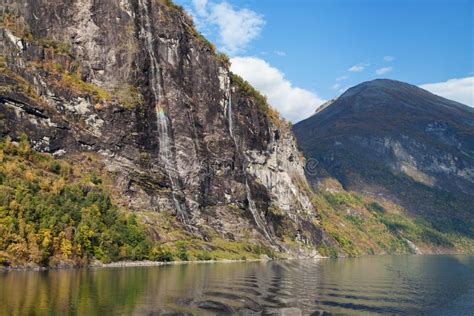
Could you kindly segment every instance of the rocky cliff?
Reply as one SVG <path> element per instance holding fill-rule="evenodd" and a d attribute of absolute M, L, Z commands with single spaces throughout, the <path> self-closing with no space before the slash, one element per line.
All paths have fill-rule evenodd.
<path fill-rule="evenodd" d="M 4 11 L 0 31 L 0 134 L 15 141 L 25 132 L 33 148 L 62 159 L 78 158 L 83 153 L 93 153 L 111 177 L 114 201 L 125 208 L 136 211 L 167 212 L 176 217 L 182 229 L 204 239 L 209 238 L 209 229 L 230 240 L 252 239 L 280 250 L 292 249 L 298 251 L 308 244 L 313 249 L 323 238 L 316 211 L 310 202 L 301 161 L 290 129 L 267 104 L 265 99 L 244 81 L 230 72 L 227 57 L 216 53 L 214 47 L 195 31 L 191 19 L 178 7 L 169 1 L 155 0 L 76 0 L 66 1 L 26 0 Z"/>

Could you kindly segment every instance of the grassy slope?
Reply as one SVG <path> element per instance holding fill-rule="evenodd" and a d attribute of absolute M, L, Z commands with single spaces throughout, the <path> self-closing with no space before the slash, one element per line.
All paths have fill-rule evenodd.
<path fill-rule="evenodd" d="M 325 184 L 326 189 L 316 193 L 313 201 L 321 215 L 323 226 L 327 233 L 337 241 L 339 249 L 322 246 L 320 252 L 329 255 L 337 255 L 338 251 L 351 255 L 376 254 L 411 253 L 416 251 L 410 247 L 408 240 L 415 244 L 422 252 L 431 253 L 474 253 L 474 239 L 462 234 L 451 231 L 441 231 L 430 222 L 412 217 L 400 206 L 385 200 L 372 198 L 358 193 L 344 191 L 335 179 L 331 179 Z"/>
<path fill-rule="evenodd" d="M 417 182 L 403 174 L 393 174 L 377 161 L 371 161 L 368 168 L 362 152 L 352 148 L 346 150 L 334 158 L 339 164 L 331 171 L 345 183 L 345 187 L 357 189 L 359 193 L 344 190 L 338 181 L 323 173 L 317 177 L 324 180 L 321 191 L 317 193 L 316 204 L 324 219 L 323 224 L 328 232 L 348 237 L 351 241 L 340 244 L 346 253 L 359 254 L 404 252 L 409 251 L 405 238 L 416 244 L 422 251 L 432 253 L 442 252 L 469 253 L 474 252 L 474 232 L 469 207 L 469 198 L 458 193 L 457 196 Z M 323 161 L 323 153 L 331 150 L 329 146 L 316 145 L 321 156 L 314 154 L 319 161 Z M 390 202 L 386 199 L 393 196 L 397 197 L 398 203 Z M 388 230 L 369 230 L 375 226 L 388 228 Z M 380 211 L 369 206 L 380 204 Z M 381 243 L 385 246 L 373 247 L 374 242 Z M 372 192 L 371 197 L 359 192 Z M 387 198 L 382 197 L 378 190 L 383 191 Z M 387 238 L 387 233 L 397 239 Z M 320 169 L 329 167 L 323 164 Z M 333 225 L 340 222 L 344 225 Z"/>

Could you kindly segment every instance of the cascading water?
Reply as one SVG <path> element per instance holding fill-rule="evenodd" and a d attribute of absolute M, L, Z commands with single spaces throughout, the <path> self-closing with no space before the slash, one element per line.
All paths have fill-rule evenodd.
<path fill-rule="evenodd" d="M 265 236 L 269 241 L 273 241 L 267 230 L 265 226 L 262 222 L 263 221 L 260 216 L 256 207 L 256 205 L 253 199 L 252 200 L 251 192 L 250 188 L 248 184 L 247 175 L 246 178 L 246 194 L 249 206 L 249 209 L 251 213 L 258 228 L 262 230 Z"/>
<path fill-rule="evenodd" d="M 160 86 L 158 84 L 157 75 L 158 63 L 155 54 L 153 44 L 153 38 L 151 30 L 151 21 L 149 16 L 149 12 L 148 8 L 146 4 L 143 0 L 139 0 L 139 5 L 143 10 L 144 14 L 140 17 L 144 18 L 144 23 L 140 23 L 141 25 L 141 35 L 145 37 L 145 41 L 150 61 L 150 69 L 151 73 L 150 78 L 150 86 L 156 102 L 158 102 L 158 96 L 159 94 L 156 88 L 160 89 Z"/>
<path fill-rule="evenodd" d="M 157 125 L 159 129 L 160 136 L 159 141 L 160 145 L 159 152 L 160 161 L 164 163 L 165 170 L 167 174 L 170 181 L 172 193 L 173 201 L 175 205 L 177 212 L 181 218 L 181 219 L 186 225 L 187 218 L 182 206 L 176 196 L 176 191 L 177 171 L 173 168 L 172 159 L 172 155 L 170 143 L 170 138 L 168 130 L 168 119 L 163 108 L 157 104 L 156 106 L 157 120 Z"/>
<path fill-rule="evenodd" d="M 232 109 L 232 102 L 230 89 L 229 88 L 229 93 L 227 109 L 228 122 L 229 126 L 229 131 L 231 136 L 234 141 L 234 143 L 236 143 L 233 132 L 233 126 Z"/>
<path fill-rule="evenodd" d="M 177 176 L 176 171 L 173 167 L 172 158 L 171 143 L 168 126 L 169 122 L 164 108 L 160 105 L 159 100 L 162 93 L 158 78 L 158 64 L 154 50 L 153 41 L 153 36 L 151 30 L 151 22 L 148 8 L 144 0 L 139 0 L 139 6 L 143 9 L 141 28 L 141 34 L 144 36 L 150 61 L 150 86 L 153 94 L 155 105 L 155 110 L 157 118 L 157 125 L 159 132 L 159 160 L 163 163 L 165 171 L 170 181 L 172 197 L 178 214 L 183 222 L 186 223 L 186 215 L 181 204 L 177 198 L 176 193 Z"/>
<path fill-rule="evenodd" d="M 246 195 L 248 203 L 248 207 L 258 228 L 262 231 L 264 235 L 269 241 L 273 242 L 273 241 L 266 228 L 261 217 L 258 212 L 256 205 L 251 195 L 251 191 L 248 183 L 248 179 L 246 170 L 246 166 L 244 164 L 243 169 L 245 176 Z M 233 132 L 232 106 L 231 91 L 229 87 L 229 95 L 227 105 L 227 115 L 230 135 L 234 142 L 237 151 L 239 154 L 240 150 L 237 141 Z"/>

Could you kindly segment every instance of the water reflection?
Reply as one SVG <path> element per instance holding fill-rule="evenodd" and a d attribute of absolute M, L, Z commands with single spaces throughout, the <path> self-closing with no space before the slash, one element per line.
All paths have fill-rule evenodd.
<path fill-rule="evenodd" d="M 170 314 L 241 314 L 245 315 L 266 314 L 283 314 L 287 315 L 335 313 L 354 314 L 386 313 L 391 314 L 448 313 L 468 313 L 474 310 L 474 257 L 462 256 L 386 256 L 349 259 L 315 261 L 311 260 L 263 262 L 196 264 L 154 267 L 120 268 L 49 271 L 45 272 L 8 272 L 0 275 L 0 312 L 7 315 L 48 314 L 113 315 Z"/>

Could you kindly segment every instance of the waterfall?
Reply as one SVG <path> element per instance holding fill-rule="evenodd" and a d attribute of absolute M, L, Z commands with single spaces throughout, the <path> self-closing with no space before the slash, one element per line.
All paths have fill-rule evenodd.
<path fill-rule="evenodd" d="M 233 132 L 233 126 L 232 109 L 232 102 L 230 89 L 229 88 L 229 93 L 227 109 L 228 122 L 229 126 L 229 131 L 231 136 L 235 144 L 235 140 Z"/>
<path fill-rule="evenodd" d="M 186 225 L 186 217 L 185 213 L 181 204 L 177 198 L 176 193 L 177 171 L 173 168 L 172 153 L 170 143 L 170 138 L 168 130 L 168 119 L 163 108 L 157 104 L 156 106 L 157 120 L 157 125 L 159 129 L 160 136 L 159 141 L 160 146 L 159 151 L 159 156 L 160 160 L 164 163 L 165 170 L 167 174 L 170 181 L 172 197 L 174 202 L 177 213 L 181 218 Z"/>
<path fill-rule="evenodd" d="M 150 69 L 151 73 L 150 78 L 150 85 L 155 101 L 158 102 L 158 96 L 159 94 L 156 88 L 160 88 L 157 78 L 159 76 L 157 75 L 158 63 L 155 54 L 153 44 L 153 36 L 151 30 L 151 22 L 147 5 L 144 2 L 144 0 L 139 0 L 139 6 L 143 8 L 144 14 L 141 16 L 144 17 L 144 26 L 141 22 L 141 34 L 145 37 L 145 41 L 150 61 Z"/>
<path fill-rule="evenodd" d="M 154 98 L 157 121 L 157 125 L 159 133 L 159 161 L 163 163 L 165 171 L 170 181 L 172 197 L 176 208 L 177 213 L 181 218 L 184 223 L 186 223 L 186 216 L 182 206 L 176 195 L 176 186 L 178 178 L 176 174 L 177 172 L 173 167 L 173 161 L 171 147 L 171 139 L 169 133 L 169 121 L 164 108 L 160 105 L 159 100 L 162 93 L 158 78 L 158 62 L 155 53 L 153 43 L 153 35 L 151 31 L 151 23 L 149 10 L 144 0 L 139 0 L 139 5 L 143 10 L 142 18 L 144 19 L 141 24 L 141 33 L 144 38 L 150 62 L 150 86 Z"/>
<path fill-rule="evenodd" d="M 273 242 L 273 241 L 267 230 L 259 213 L 257 209 L 256 204 L 252 197 L 250 187 L 248 183 L 248 176 L 246 171 L 246 167 L 244 164 L 243 169 L 245 176 L 246 197 L 248 202 L 248 207 L 251 213 L 257 228 L 261 230 L 266 238 L 270 241 Z M 227 105 L 227 115 L 230 135 L 233 140 L 238 154 L 240 154 L 240 150 L 237 141 L 233 132 L 232 106 L 231 91 L 229 87 L 229 93 Z M 246 159 L 243 160 L 246 161 Z"/>
<path fill-rule="evenodd" d="M 265 236 L 269 241 L 273 241 L 268 232 L 259 214 L 255 203 L 253 199 L 252 199 L 250 187 L 249 188 L 248 182 L 247 175 L 246 178 L 246 184 L 245 182 L 246 188 L 246 194 L 250 211 L 258 228 L 263 231 L 263 232 Z"/>

